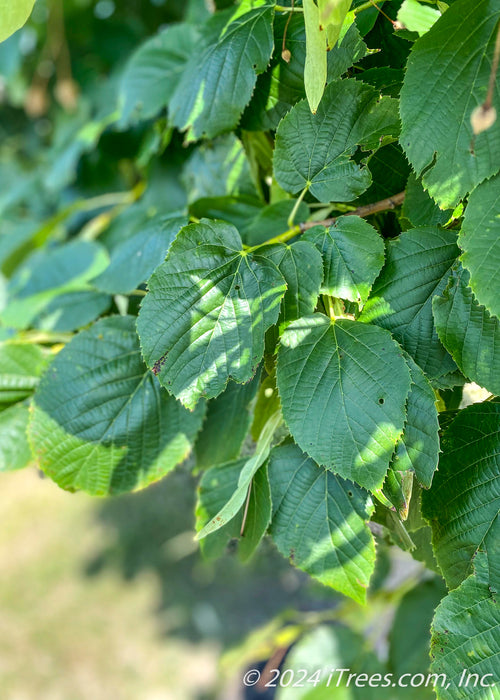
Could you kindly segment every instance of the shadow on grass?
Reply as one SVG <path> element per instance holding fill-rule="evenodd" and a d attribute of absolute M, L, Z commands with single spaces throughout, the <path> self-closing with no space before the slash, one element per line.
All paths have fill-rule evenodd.
<path fill-rule="evenodd" d="M 213 562 L 204 562 L 193 540 L 195 481 L 186 467 L 177 470 L 162 481 L 141 492 L 104 501 L 97 511 L 97 518 L 106 531 L 105 544 L 85 566 L 88 577 L 97 576 L 104 568 L 116 568 L 128 582 L 146 572 L 157 576 L 160 593 L 157 611 L 165 634 L 178 635 L 195 642 L 210 639 L 226 647 L 244 638 L 249 631 L 265 623 L 284 609 L 314 610 L 331 608 L 338 599 L 333 592 L 316 584 L 281 557 L 270 541 L 264 541 L 251 561 L 243 566 L 233 551 Z"/>

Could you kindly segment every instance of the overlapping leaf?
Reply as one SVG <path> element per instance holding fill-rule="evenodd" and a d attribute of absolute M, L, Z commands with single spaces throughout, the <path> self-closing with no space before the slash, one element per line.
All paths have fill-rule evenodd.
<path fill-rule="evenodd" d="M 431 227 L 410 230 L 387 243 L 386 264 L 373 287 L 370 298 L 364 308 L 361 320 L 369 321 L 388 329 L 429 377 L 439 377 L 455 370 L 456 365 L 439 340 L 434 324 L 432 312 L 432 297 L 441 294 L 447 284 L 451 268 L 459 253 L 456 243 L 456 236 L 453 232 Z"/>
<path fill-rule="evenodd" d="M 282 421 L 281 411 L 277 411 L 267 421 L 259 437 L 253 456 L 244 461 L 239 472 L 238 478 L 233 491 L 223 502 L 220 498 L 221 506 L 197 533 L 196 539 L 202 539 L 216 532 L 230 523 L 239 513 L 247 498 L 252 483 L 257 473 L 263 466 L 268 458 L 274 434 Z"/>
<path fill-rule="evenodd" d="M 279 320 L 281 324 L 287 324 L 303 316 L 313 313 L 319 295 L 320 287 L 323 276 L 323 269 L 321 256 L 316 248 L 308 241 L 302 239 L 288 245 L 278 244 L 262 248 L 263 255 L 274 262 L 282 274 L 287 284 L 287 289 L 283 298 L 281 311 Z"/>
<path fill-rule="evenodd" d="M 195 447 L 197 467 L 203 468 L 231 461 L 237 458 L 250 425 L 251 418 L 249 410 L 249 405 L 256 393 L 259 386 L 260 371 L 251 381 L 243 385 L 230 381 L 222 394 L 208 403 L 206 417 L 202 431 L 198 437 Z"/>
<path fill-rule="evenodd" d="M 278 354 L 277 377 L 285 421 L 299 446 L 320 464 L 368 489 L 381 489 L 396 442 L 401 435 L 406 415 L 405 404 L 410 386 L 410 374 L 400 349 L 387 332 L 375 326 L 347 320 L 332 322 L 321 313 L 294 321 L 284 332 Z"/>
<path fill-rule="evenodd" d="M 0 346 L 0 405 L 18 402 L 30 396 L 39 384 L 40 378 L 47 364 L 47 356 L 43 351 L 41 347 L 33 344 L 3 343 Z"/>
<path fill-rule="evenodd" d="M 433 533 L 433 544 L 437 560 L 449 587 L 456 588 L 472 571 L 472 560 L 477 551 L 483 546 L 484 540 L 497 516 L 500 509 L 500 403 L 483 403 L 472 405 L 460 412 L 445 432 L 442 439 L 442 453 L 438 471 L 435 476 L 432 489 L 422 494 L 422 513 L 430 523 Z"/>
<path fill-rule="evenodd" d="M 192 55 L 184 71 L 170 103 L 171 118 L 174 125 L 182 130 L 187 130 L 187 140 L 195 140 L 201 137 L 210 138 L 230 130 L 236 126 L 245 107 L 251 98 L 257 75 L 266 69 L 273 47 L 273 36 L 272 27 L 274 8 L 263 0 L 244 0 L 221 29 L 216 38 L 200 51 L 193 48 Z"/>
<path fill-rule="evenodd" d="M 222 222 L 203 222 L 183 228 L 172 245 L 165 262 L 159 266 L 149 281 L 149 292 L 142 305 L 138 320 L 138 327 L 144 358 L 165 387 L 191 409 L 202 396 L 212 398 L 222 392 L 229 378 L 246 383 L 254 374 L 264 352 L 264 336 L 266 329 L 277 321 L 280 302 L 286 288 L 284 278 L 274 264 L 265 258 L 243 254 L 240 236 L 235 228 Z"/>
<path fill-rule="evenodd" d="M 7 288 L 8 302 L 0 317 L 4 324 L 21 329 L 27 328 L 33 321 L 57 296 L 71 292 L 89 289 L 89 281 L 104 270 L 109 262 L 106 250 L 96 242 L 76 240 L 60 246 L 52 250 L 36 252 L 19 268 L 10 280 Z"/>
<path fill-rule="evenodd" d="M 366 150 L 376 149 L 384 136 L 398 136 L 399 124 L 396 101 L 387 97 L 380 98 L 379 92 L 372 87 L 352 79 L 333 82 L 328 85 L 316 113 L 312 115 L 306 102 L 301 102 L 292 108 L 289 113 L 281 122 L 277 132 L 274 159 L 274 171 L 277 181 L 285 190 L 294 194 L 306 188 L 320 201 L 351 201 L 371 185 L 371 176 L 369 170 L 351 159 L 359 144 Z"/>
<path fill-rule="evenodd" d="M 499 215 L 500 207 L 500 174 L 478 186 L 470 195 L 459 239 L 459 244 L 463 251 L 461 259 L 465 268 L 470 271 L 470 285 L 479 303 L 483 305 L 492 313 L 500 318 L 500 219 Z M 500 129 L 500 118 L 498 121 Z"/>
<path fill-rule="evenodd" d="M 137 288 L 137 286 L 146 281 L 157 266 L 164 261 L 170 245 L 181 228 L 187 224 L 187 217 L 166 217 L 157 215 L 149 219 L 142 225 L 138 227 L 136 232 L 113 249 L 109 266 L 96 278 L 91 282 L 99 289 L 114 294 L 126 294 Z"/>
<path fill-rule="evenodd" d="M 255 474 L 249 487 L 248 506 L 244 503 L 234 518 L 200 542 L 200 546 L 204 555 L 208 558 L 221 556 L 231 540 L 238 539 L 238 554 L 244 562 L 252 555 L 266 531 L 270 522 L 272 509 L 270 489 L 266 465 L 263 465 Z M 199 486 L 196 510 L 196 531 L 201 530 L 221 510 L 237 488 L 239 476 L 247 460 L 242 459 L 213 467 L 204 473 Z M 243 535 L 240 533 L 244 524 Z"/>
<path fill-rule="evenodd" d="M 432 307 L 437 331 L 440 339 L 464 374 L 470 379 L 495 394 L 500 395 L 500 321 L 496 316 L 492 316 L 485 308 L 478 303 L 468 285 L 469 273 L 458 264 L 454 268 L 448 285 L 441 296 L 433 299 Z"/>
<path fill-rule="evenodd" d="M 359 602 L 364 602 L 368 583 L 374 568 L 375 558 L 375 547 L 373 538 L 366 524 L 372 512 L 372 504 L 369 494 L 352 482 L 345 480 L 318 465 L 301 451 L 297 445 L 290 444 L 274 448 L 270 456 L 269 469 L 273 507 L 273 514 L 270 532 L 279 550 L 296 565 L 321 582 L 353 598 Z"/>
<path fill-rule="evenodd" d="M 411 381 L 411 387 L 406 406 L 407 416 L 402 437 L 397 444 L 393 460 L 393 465 L 395 469 L 402 471 L 410 470 L 414 472 L 417 479 L 424 487 L 429 488 L 438 464 L 439 453 L 438 416 L 434 391 L 424 373 L 406 352 L 405 357 L 410 371 Z"/>
<path fill-rule="evenodd" d="M 199 38 L 197 30 L 190 24 L 181 23 L 176 25 L 171 25 L 157 35 L 144 42 L 132 56 L 128 62 L 123 75 L 120 88 L 121 124 L 127 125 L 156 116 L 169 102 L 181 77 L 185 65 L 198 44 Z"/>
<path fill-rule="evenodd" d="M 242 122 L 245 128 L 266 130 L 276 129 L 280 121 L 293 105 L 305 97 L 304 76 L 306 50 L 304 18 L 295 12 L 288 24 L 289 17 L 276 15 L 275 24 L 275 47 L 282 47 L 285 24 L 287 27 L 285 46 L 290 52 L 289 64 L 281 57 L 280 52 L 276 50 L 268 70 L 258 77 L 253 97 L 243 115 Z M 327 82 L 337 79 L 351 67 L 366 55 L 366 46 L 360 36 L 356 23 L 353 23 L 333 49 L 326 54 L 327 66 Z"/>
<path fill-rule="evenodd" d="M 312 241 L 322 253 L 324 266 L 324 278 L 321 291 L 332 296 L 356 302 L 365 302 L 370 292 L 371 287 L 383 266 L 384 260 L 384 244 L 382 239 L 375 229 L 362 218 L 355 216 L 339 217 L 329 229 L 316 227 L 304 237 Z"/>
<path fill-rule="evenodd" d="M 23 405 L 14 405 L 0 411 L 0 473 L 4 471 L 11 471 L 25 467 L 31 459 L 31 453 L 27 437 L 27 429 L 29 417 L 29 410 L 27 406 Z"/>
<path fill-rule="evenodd" d="M 44 376 L 36 393 L 29 431 L 31 443 L 40 467 L 63 488 L 70 490 L 84 490 L 93 495 L 115 494 L 144 487 L 165 475 L 187 456 L 203 420 L 204 406 L 191 413 L 165 391 L 144 364 L 142 360 L 133 317 L 106 317 L 79 334 L 59 353 Z"/>
<path fill-rule="evenodd" d="M 472 149 L 472 131 L 470 116 L 474 108 L 485 100 L 489 79 L 497 26 L 500 14 L 497 0 L 456 0 L 426 34 L 416 42 L 409 58 L 401 96 L 401 110 L 402 128 L 400 142 L 417 174 L 421 174 L 424 187 L 443 208 L 456 206 L 461 198 L 483 180 L 498 171 L 500 158 L 500 121 L 478 136 Z M 493 102 L 497 105 L 500 95 L 498 78 Z"/>

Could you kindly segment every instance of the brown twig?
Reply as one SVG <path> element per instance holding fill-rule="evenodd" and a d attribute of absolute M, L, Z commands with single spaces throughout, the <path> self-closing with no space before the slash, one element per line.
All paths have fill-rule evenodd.
<path fill-rule="evenodd" d="M 343 216 L 355 215 L 361 217 L 365 217 L 375 213 L 393 209 L 402 204 L 405 197 L 405 190 L 399 193 L 377 202 L 361 206 L 352 211 L 346 212 Z M 334 217 L 319 221 L 306 222 L 299 224 L 300 232 L 304 232 L 309 229 L 317 225 L 321 225 L 327 227 L 333 225 L 338 217 Z"/>

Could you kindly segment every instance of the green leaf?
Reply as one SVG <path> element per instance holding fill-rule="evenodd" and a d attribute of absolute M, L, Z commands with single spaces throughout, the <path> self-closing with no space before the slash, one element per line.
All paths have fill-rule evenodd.
<path fill-rule="evenodd" d="M 0 0 L 0 42 L 2 42 L 24 25 L 28 19 L 34 6 L 35 0 L 15 0 L 15 3 L 10 0 Z"/>
<path fill-rule="evenodd" d="M 446 594 L 446 588 L 442 579 L 435 578 L 429 581 L 422 581 L 403 596 L 396 611 L 389 638 L 389 668 L 396 678 L 400 678 L 405 674 L 415 674 L 428 673 L 430 664 L 429 653 L 431 640 L 429 631 L 435 609 Z M 409 682 L 401 696 L 410 700 L 433 700 L 435 696 L 430 685 L 426 686 L 412 687 Z"/>
<path fill-rule="evenodd" d="M 303 0 L 304 18 L 306 37 L 306 57 L 304 71 L 304 85 L 308 103 L 311 112 L 315 114 L 324 92 L 327 76 L 326 32 L 323 26 L 321 26 L 318 7 L 313 0 Z"/>
<path fill-rule="evenodd" d="M 350 24 L 354 22 L 354 17 L 353 13 L 348 20 L 345 19 L 351 4 L 351 0 L 318 0 L 319 14 L 320 24 L 326 28 L 327 33 L 328 49 L 331 50 L 334 46 L 339 38 L 345 20 Z"/>
<path fill-rule="evenodd" d="M 456 235 L 451 231 L 430 227 L 410 230 L 387 242 L 386 263 L 372 290 L 370 298 L 364 308 L 360 320 L 374 323 L 388 329 L 430 378 L 440 377 L 456 369 L 456 365 L 439 340 L 434 324 L 432 312 L 432 298 L 442 293 L 448 281 L 451 268 L 459 253 L 456 243 Z"/>
<path fill-rule="evenodd" d="M 9 342 L 0 344 L 0 406 L 22 400 L 30 396 L 39 384 L 40 377 L 47 366 L 47 357 L 40 346 L 34 345 L 27 345 Z"/>
<path fill-rule="evenodd" d="M 318 465 L 301 451 L 297 445 L 289 444 L 272 449 L 269 464 L 269 470 L 273 507 L 273 515 L 270 533 L 282 555 L 290 558 L 295 565 L 323 583 L 361 603 L 365 602 L 366 590 L 375 565 L 375 545 L 367 524 L 373 509 L 370 495 L 355 484 L 345 480 Z"/>
<path fill-rule="evenodd" d="M 109 259 L 105 249 L 96 242 L 76 240 L 51 249 L 35 252 L 16 272 L 8 284 L 8 304 L 0 315 L 0 319 L 5 325 L 20 329 L 24 329 L 31 325 L 34 319 L 59 295 L 74 291 L 83 291 L 89 288 L 89 281 L 107 267 Z"/>
<path fill-rule="evenodd" d="M 192 25 L 182 23 L 172 25 L 144 42 L 132 55 L 127 64 L 121 80 L 120 91 L 121 127 L 152 118 L 167 106 L 182 75 L 186 63 L 196 49 L 199 41 L 198 32 Z"/>
<path fill-rule="evenodd" d="M 83 327 L 90 323 L 109 310 L 113 299 L 107 294 L 91 290 L 88 291 L 77 291 L 61 294 L 52 299 L 38 316 L 32 322 L 33 327 L 41 330 L 57 332 L 71 332 Z"/>
<path fill-rule="evenodd" d="M 408 354 L 404 353 L 410 371 L 411 385 L 406 404 L 407 416 L 402 437 L 397 444 L 393 459 L 393 468 L 402 471 L 410 470 L 414 472 L 419 482 L 428 489 L 431 485 L 434 473 L 437 468 L 439 455 L 438 414 L 436 404 L 436 397 L 432 388 L 424 373 Z"/>
<path fill-rule="evenodd" d="M 0 472 L 17 470 L 25 467 L 31 461 L 31 451 L 28 443 L 27 434 L 27 429 L 29 417 L 29 410 L 27 406 L 21 405 L 14 405 L 0 412 Z"/>
<path fill-rule="evenodd" d="M 479 303 L 483 305 L 492 313 L 500 318 L 500 219 L 498 215 L 500 208 L 500 174 L 478 186 L 470 195 L 459 239 L 459 245 L 463 251 L 461 258 L 463 265 L 470 273 L 470 285 Z"/>
<path fill-rule="evenodd" d="M 454 207 L 470 191 L 483 180 L 497 172 L 500 159 L 500 120 L 476 138 L 473 151 L 470 146 L 473 138 L 470 116 L 474 108 L 485 101 L 492 61 L 497 25 L 500 14 L 497 0 L 456 0 L 427 33 L 416 42 L 409 58 L 401 98 L 402 129 L 400 142 L 418 176 L 422 175 L 423 186 L 442 208 Z M 493 103 L 497 105 L 500 98 L 498 77 Z"/>
<path fill-rule="evenodd" d="M 160 265 L 149 280 L 149 293 L 144 299 L 138 319 L 138 329 L 145 361 L 159 377 L 161 383 L 188 407 L 193 408 L 201 397 L 213 398 L 222 392 L 229 378 L 241 383 L 248 381 L 254 374 L 263 354 L 265 331 L 277 321 L 280 302 L 286 287 L 283 277 L 274 264 L 264 258 L 243 253 L 240 236 L 235 228 L 225 222 L 203 222 L 185 227 L 176 238 L 164 263 Z"/>
<path fill-rule="evenodd" d="M 453 269 L 449 283 L 442 296 L 433 298 L 432 306 L 437 332 L 441 341 L 464 374 L 471 380 L 495 394 L 500 395 L 500 354 L 498 350 L 500 346 L 500 320 L 495 316 L 491 316 L 487 310 L 477 302 L 469 286 L 469 273 L 458 264 Z"/>
<path fill-rule="evenodd" d="M 360 144 L 364 150 L 377 149 L 383 136 L 397 136 L 399 129 L 396 101 L 386 97 L 381 98 L 377 90 L 353 79 L 331 82 L 327 87 L 316 114 L 311 114 L 306 102 L 301 102 L 293 107 L 278 127 L 274 159 L 274 171 L 277 182 L 287 191 L 295 194 L 306 188 L 320 201 L 352 201 L 372 183 L 369 170 L 351 159 Z"/>
<path fill-rule="evenodd" d="M 321 313 L 295 321 L 284 332 L 278 354 L 277 377 L 285 421 L 299 446 L 320 464 L 368 489 L 381 489 L 396 442 L 401 435 L 406 415 L 405 402 L 410 386 L 410 375 L 400 349 L 388 333 L 377 327 L 348 320 L 331 321 Z"/>
<path fill-rule="evenodd" d="M 172 124 L 181 130 L 187 130 L 187 141 L 203 138 L 210 138 L 235 128 L 245 107 L 251 98 L 257 75 L 266 69 L 273 49 L 272 25 L 275 7 L 265 4 L 265 0 L 247 0 L 240 5 L 215 39 L 199 52 L 195 46 L 170 103 Z"/>
<path fill-rule="evenodd" d="M 275 244 L 271 246 L 267 246 L 262 249 L 262 254 L 273 262 L 281 272 L 287 284 L 287 289 L 283 298 L 279 321 L 280 325 L 289 323 L 301 317 L 313 313 L 318 299 L 323 273 L 322 259 L 318 251 L 312 243 L 303 239 L 287 245 L 283 244 Z"/>
<path fill-rule="evenodd" d="M 318 248 L 322 254 L 324 267 L 324 279 L 321 289 L 322 293 L 360 303 L 364 303 L 368 297 L 373 283 L 383 266 L 385 250 L 383 240 L 375 229 L 362 218 L 355 216 L 342 216 L 328 229 L 313 228 L 310 233 L 306 233 L 305 238 L 313 242 Z"/>
<path fill-rule="evenodd" d="M 433 544 L 437 560 L 449 587 L 456 588 L 472 571 L 472 559 L 481 547 L 499 511 L 500 505 L 500 403 L 479 403 L 470 406 L 459 413 L 444 434 L 441 443 L 442 453 L 438 471 L 435 475 L 432 490 L 422 493 L 422 513 L 430 523 L 433 533 Z"/>
<path fill-rule="evenodd" d="M 281 673 L 280 681 L 277 680 L 276 700 L 383 700 L 384 691 L 369 685 L 368 679 L 372 674 L 385 672 L 385 667 L 368 646 L 362 634 L 341 624 L 326 625 L 321 623 L 312 626 L 303 625 L 305 632 L 287 653 Z M 281 683 L 281 679 L 288 668 L 293 673 L 284 677 Z M 355 607 L 358 617 L 362 619 L 362 614 Z M 357 675 L 349 680 L 350 672 Z M 360 676 L 366 673 L 366 680 Z"/>
<path fill-rule="evenodd" d="M 44 376 L 36 393 L 29 431 L 31 443 L 40 467 L 62 488 L 73 491 L 80 489 L 94 495 L 116 494 L 141 488 L 161 478 L 187 457 L 203 419 L 204 405 L 191 414 L 164 391 L 142 361 L 133 317 L 106 317 L 79 334 L 57 355 Z"/>
<path fill-rule="evenodd" d="M 234 460 L 239 456 L 241 447 L 249 428 L 251 419 L 249 406 L 255 395 L 259 386 L 260 372 L 251 381 L 243 385 L 230 381 L 222 394 L 208 403 L 206 417 L 202 431 L 198 437 L 195 447 L 197 467 L 204 468 Z"/>
<path fill-rule="evenodd" d="M 276 382 L 276 374 L 275 370 L 271 374 L 264 379 L 261 383 L 255 404 L 253 414 L 253 420 L 251 428 L 251 435 L 254 441 L 258 440 L 261 433 L 270 417 L 276 412 L 282 409 Z"/>
<path fill-rule="evenodd" d="M 285 232 L 289 229 L 288 221 L 297 200 L 289 199 L 284 199 L 269 205 L 263 208 L 240 229 L 244 242 L 251 246 L 255 246 L 265 242 L 270 239 Z M 302 222 L 307 220 L 309 216 L 309 208 L 305 203 L 301 202 L 296 211 L 296 220 Z"/>
<path fill-rule="evenodd" d="M 270 417 L 264 427 L 257 443 L 254 455 L 246 461 L 240 471 L 236 487 L 230 497 L 221 508 L 204 526 L 201 530 L 197 532 L 196 539 L 202 539 L 222 528 L 234 518 L 240 510 L 246 500 L 251 483 L 257 472 L 266 461 L 269 455 L 274 434 L 282 421 L 281 410 Z"/>
<path fill-rule="evenodd" d="M 244 195 L 257 198 L 257 191 L 251 175 L 250 165 L 241 141 L 232 134 L 228 134 L 218 138 L 212 142 L 202 143 L 192 154 L 185 164 L 182 173 L 182 180 L 188 195 L 188 202 L 192 203 L 199 199 L 205 198 L 222 197 L 227 195 L 240 196 Z"/>
<path fill-rule="evenodd" d="M 248 501 L 248 508 L 243 504 L 236 516 L 222 527 L 200 541 L 200 547 L 204 556 L 209 559 L 221 556 L 232 540 L 238 539 L 238 555 L 242 561 L 247 561 L 254 552 L 268 528 L 272 510 L 271 497 L 266 464 L 255 473 L 250 486 L 250 493 Z M 204 473 L 200 483 L 196 508 L 196 531 L 201 530 L 223 507 L 237 488 L 239 475 L 247 460 L 241 459 L 235 462 L 231 462 L 213 467 Z M 244 514 L 246 519 L 242 536 L 241 532 Z"/>
<path fill-rule="evenodd" d="M 180 229 L 187 224 L 187 217 L 166 217 L 158 215 L 149 219 L 138 227 L 135 233 L 113 249 L 109 266 L 98 276 L 91 281 L 100 290 L 114 294 L 128 294 L 148 279 L 157 266 L 163 262 L 170 246 Z"/>
<path fill-rule="evenodd" d="M 423 189 L 421 181 L 417 179 L 414 173 L 411 173 L 408 178 L 405 199 L 402 206 L 402 215 L 409 220 L 413 227 L 439 225 L 444 225 L 450 218 L 453 212 L 451 209 L 441 210 L 427 192 Z"/>
<path fill-rule="evenodd" d="M 442 15 L 439 10 L 417 1 L 418 0 L 404 0 L 398 12 L 397 17 L 398 21 L 402 23 L 408 31 L 416 32 L 421 36 L 427 32 Z"/>
<path fill-rule="evenodd" d="M 250 103 L 244 113 L 242 120 L 244 127 L 253 130 L 275 130 L 281 120 L 293 105 L 305 97 L 305 91 L 303 78 L 306 56 L 306 47 L 304 19 L 299 13 L 293 13 L 287 28 L 285 45 L 290 53 L 290 62 L 286 63 L 277 50 L 274 55 L 268 70 L 258 77 L 254 94 Z M 327 82 L 337 79 L 366 55 L 366 46 L 360 36 L 357 26 L 353 23 L 337 45 L 327 53 Z M 286 13 L 288 16 L 277 16 L 275 22 L 275 47 L 282 47 L 285 26 L 290 13 Z"/>
<path fill-rule="evenodd" d="M 437 686 L 437 700 L 494 700 L 499 696 L 493 684 L 498 687 L 498 660 L 500 653 L 500 606 L 492 596 L 488 586 L 488 573 L 489 557 L 485 552 L 479 551 L 474 560 L 475 573 L 467 578 L 459 587 L 448 594 L 437 608 L 431 629 L 432 638 L 431 643 L 431 672 L 437 674 L 445 674 L 445 682 Z M 468 680 L 469 674 L 478 674 L 473 676 Z"/>

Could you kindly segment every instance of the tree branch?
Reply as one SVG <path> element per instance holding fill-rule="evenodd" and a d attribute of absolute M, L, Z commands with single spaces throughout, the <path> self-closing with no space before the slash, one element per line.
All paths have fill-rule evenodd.
<path fill-rule="evenodd" d="M 361 217 L 365 217 L 375 213 L 393 209 L 402 204 L 405 197 L 405 191 L 404 191 L 377 202 L 361 206 L 352 211 L 346 212 L 343 216 L 355 215 Z M 317 225 L 322 225 L 327 227 L 333 225 L 338 217 L 334 217 L 323 220 L 308 222 L 299 224 L 300 232 L 304 232 L 309 229 Z"/>

